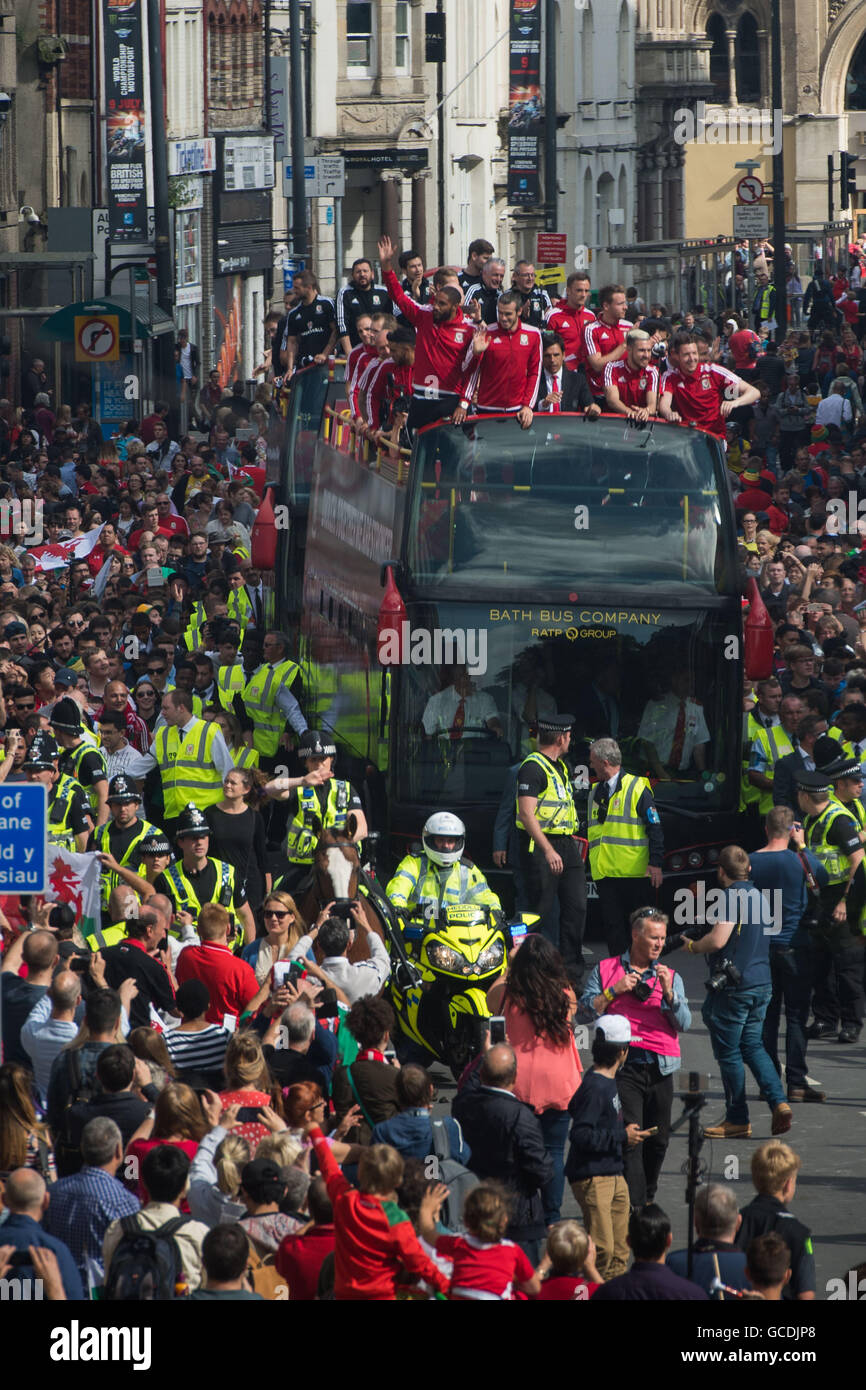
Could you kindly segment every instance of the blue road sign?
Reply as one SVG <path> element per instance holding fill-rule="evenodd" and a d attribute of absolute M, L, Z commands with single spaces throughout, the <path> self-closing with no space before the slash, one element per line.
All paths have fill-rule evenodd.
<path fill-rule="evenodd" d="M 29 784 L 0 784 L 0 894 L 41 893 L 46 889 L 47 830 L 47 789 L 42 783 Z"/>
<path fill-rule="evenodd" d="M 306 260 L 301 258 L 291 257 L 283 259 L 283 271 L 284 293 L 289 292 L 293 287 L 294 277 L 301 271 L 306 269 Z"/>

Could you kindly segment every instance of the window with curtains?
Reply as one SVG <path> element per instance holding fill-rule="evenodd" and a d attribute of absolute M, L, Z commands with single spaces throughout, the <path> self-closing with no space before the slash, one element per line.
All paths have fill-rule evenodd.
<path fill-rule="evenodd" d="M 369 0 L 363 0 L 356 2 L 349 0 L 346 6 L 347 30 L 347 76 L 370 76 L 375 74 L 376 62 L 374 24 L 375 20 L 373 3 Z"/>

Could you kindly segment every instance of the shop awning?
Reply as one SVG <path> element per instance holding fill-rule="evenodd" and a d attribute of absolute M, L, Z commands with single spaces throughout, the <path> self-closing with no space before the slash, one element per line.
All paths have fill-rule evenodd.
<path fill-rule="evenodd" d="M 116 315 L 119 321 L 119 336 L 126 339 L 158 336 L 165 333 L 174 332 L 175 326 L 171 317 L 156 304 L 149 305 L 145 297 L 136 297 L 134 309 L 134 323 L 131 317 L 129 297 L 114 296 L 110 299 L 97 299 L 73 303 L 64 307 L 50 316 L 39 328 L 38 337 L 54 341 L 73 343 L 75 336 L 75 318 L 85 316 Z"/>

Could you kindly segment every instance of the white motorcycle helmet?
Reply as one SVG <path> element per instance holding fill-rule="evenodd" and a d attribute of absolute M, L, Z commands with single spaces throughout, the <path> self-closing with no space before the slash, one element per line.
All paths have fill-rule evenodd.
<path fill-rule="evenodd" d="M 442 866 L 449 866 L 459 861 L 463 854 L 466 833 L 464 824 L 457 816 L 449 812 L 439 812 L 429 817 L 423 828 L 422 837 L 423 848 L 427 856 L 432 862 Z M 434 842 L 439 836 L 457 840 L 456 848 L 447 851 L 437 848 Z"/>

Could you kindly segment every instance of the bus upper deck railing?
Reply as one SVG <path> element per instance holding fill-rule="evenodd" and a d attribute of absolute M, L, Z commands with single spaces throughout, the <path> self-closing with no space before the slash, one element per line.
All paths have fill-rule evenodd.
<path fill-rule="evenodd" d="M 375 471 L 394 475 L 394 480 L 401 486 L 408 476 L 411 451 L 403 447 L 370 439 L 352 417 L 348 409 L 339 411 L 328 405 L 324 409 L 323 438 L 334 448 L 346 454 Z"/>

